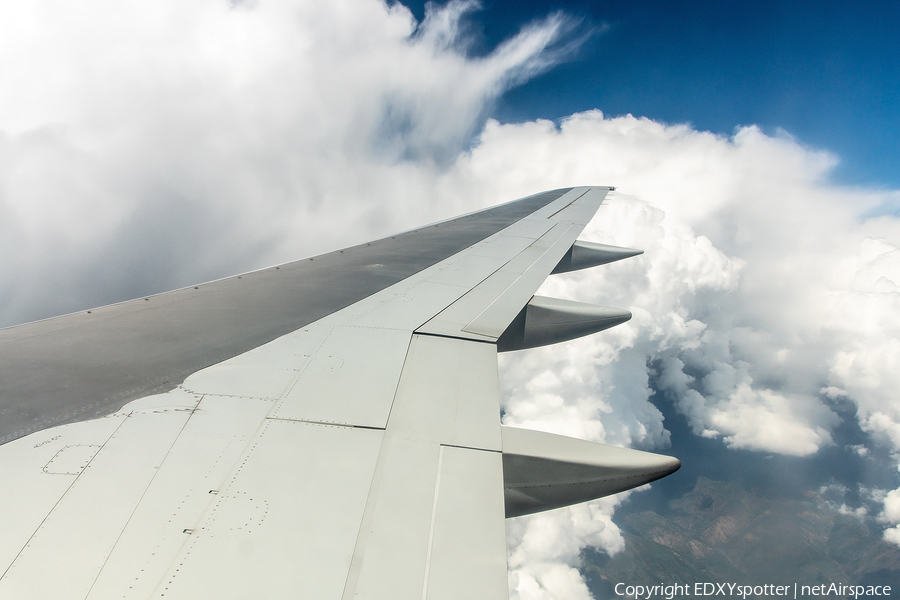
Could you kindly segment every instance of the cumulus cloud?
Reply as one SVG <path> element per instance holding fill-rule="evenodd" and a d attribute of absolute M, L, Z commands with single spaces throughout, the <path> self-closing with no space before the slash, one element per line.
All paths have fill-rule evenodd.
<path fill-rule="evenodd" d="M 504 90 L 546 69 L 565 54 L 567 46 L 558 42 L 575 24 L 560 13 L 533 22 L 485 56 L 468 57 L 458 32 L 460 20 L 478 4 L 456 0 L 444 6 L 430 5 L 423 23 L 417 23 L 406 6 L 373 0 L 228 2 L 224 0 L 93 2 L 12 3 L 0 9 L 0 254 L 7 264 L 0 287 L 0 322 L 7 324 L 188 283 L 355 242 L 479 206 L 465 198 L 449 201 L 433 193 L 434 176 L 466 149 L 483 122 L 487 108 Z"/>
<path fill-rule="evenodd" d="M 509 549 L 509 576 L 511 599 L 516 600 L 550 600 L 561 598 L 576 600 L 588 600 L 592 597 L 577 568 L 580 563 L 580 552 L 586 545 L 601 548 L 612 554 L 624 548 L 624 540 L 618 528 L 611 520 L 615 507 L 627 497 L 630 491 L 617 496 L 527 517 L 507 520 L 507 534 Z"/>
<path fill-rule="evenodd" d="M 827 180 L 834 158 L 784 138 L 771 137 L 750 126 L 727 138 L 627 116 L 611 119 L 594 112 L 572 116 L 558 127 L 548 122 L 507 125 L 489 124 L 470 161 L 484 161 L 496 170 L 513 169 L 520 178 L 560 183 L 564 180 L 613 182 L 621 189 L 589 226 L 584 237 L 597 241 L 645 248 L 645 255 L 585 273 L 550 278 L 540 293 L 629 308 L 635 319 L 609 332 L 559 348 L 545 348 L 505 359 L 506 421 L 617 444 L 665 447 L 667 436 L 661 414 L 648 401 L 658 391 L 674 404 L 697 435 L 721 439 L 731 447 L 802 456 L 829 445 L 840 419 L 832 404 L 837 399 L 853 401 L 861 426 L 898 450 L 897 351 L 898 328 L 896 252 L 900 223 L 895 216 L 864 217 L 877 206 L 892 204 L 897 193 L 838 187 Z M 890 525 L 900 521 L 892 501 L 899 497 L 896 490 L 886 495 L 883 520 Z M 900 541 L 895 529 L 889 529 L 887 539 Z"/>
<path fill-rule="evenodd" d="M 490 147 L 494 156 L 508 157 L 513 146 L 536 145 L 535 160 L 519 166 L 522 173 L 551 180 L 560 163 L 542 160 L 545 154 L 585 157 L 567 177 L 613 179 L 633 197 L 619 196 L 600 212 L 586 233 L 586 238 L 646 248 L 645 256 L 564 280 L 550 279 L 542 292 L 629 307 L 636 315 L 628 325 L 601 336 L 593 353 L 607 364 L 639 346 L 655 372 L 660 389 L 669 392 L 698 434 L 725 438 L 731 445 L 804 455 L 828 443 L 837 418 L 827 405 L 827 397 L 845 390 L 836 386 L 823 394 L 823 383 L 849 380 L 880 392 L 866 421 L 874 431 L 891 405 L 891 386 L 851 365 L 847 341 L 855 343 L 853 360 L 862 361 L 864 347 L 878 341 L 866 366 L 883 377 L 891 373 L 895 295 L 889 287 L 890 273 L 885 267 L 867 278 L 874 283 L 863 292 L 853 289 L 862 283 L 860 269 L 835 269 L 865 246 L 865 229 L 877 229 L 896 237 L 897 222 L 892 216 L 862 221 L 860 214 L 890 195 L 828 186 L 826 177 L 833 160 L 787 140 L 767 137 L 752 127 L 740 131 L 731 139 L 629 117 L 608 120 L 596 112 L 571 117 L 558 129 L 549 123 L 488 127 L 472 158 Z M 877 260 L 885 260 L 891 251 L 883 240 Z M 547 364 L 555 348 L 534 362 Z M 856 296 L 863 296 L 872 308 L 854 302 Z M 597 175 L 581 174 L 591 168 Z M 868 335 L 860 335 L 868 322 Z"/>
<path fill-rule="evenodd" d="M 620 445 L 664 449 L 670 439 L 662 414 L 650 400 L 671 402 L 696 434 L 720 440 L 729 447 L 802 456 L 829 445 L 840 420 L 833 403 L 848 401 L 871 439 L 900 455 L 900 220 L 877 209 L 898 204 L 898 192 L 842 187 L 828 181 L 837 157 L 746 126 L 727 137 L 630 116 L 610 118 L 594 110 L 557 122 L 505 124 L 485 120 L 492 102 L 505 90 L 549 68 L 572 50 L 560 41 L 573 22 L 560 13 L 531 24 L 485 56 L 469 56 L 463 24 L 472 2 L 433 6 L 420 24 L 403 5 L 364 0 L 317 3 L 302 0 L 95 2 L 29 2 L 4 5 L 0 29 L 0 323 L 8 324 L 144 294 L 324 251 L 551 188 L 585 184 L 611 184 L 619 188 L 585 231 L 583 239 L 644 248 L 645 255 L 586 272 L 550 277 L 540 293 L 630 309 L 635 318 L 608 332 L 554 347 L 504 355 L 502 365 L 504 422 Z M 612 517 L 620 497 L 509 522 L 511 589 L 520 598 L 588 597 L 576 568 L 579 550 L 589 544 L 615 554 L 623 543 Z M 900 544 L 900 489 L 878 495 L 887 538 Z"/>

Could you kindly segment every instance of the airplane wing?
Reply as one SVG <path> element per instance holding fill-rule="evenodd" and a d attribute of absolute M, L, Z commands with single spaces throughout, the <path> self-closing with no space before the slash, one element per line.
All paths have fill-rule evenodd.
<path fill-rule="evenodd" d="M 576 241 L 612 187 L 579 187 L 555 190 L 359 246 L 205 284 L 0 331 L 0 599 L 106 599 L 351 598 L 507 599 L 505 518 L 581 502 L 646 483 L 678 469 L 677 459 L 501 425 L 496 353 L 556 343 L 605 329 L 631 318 L 627 311 L 533 296 L 548 274 L 595 266 L 640 252 Z"/>

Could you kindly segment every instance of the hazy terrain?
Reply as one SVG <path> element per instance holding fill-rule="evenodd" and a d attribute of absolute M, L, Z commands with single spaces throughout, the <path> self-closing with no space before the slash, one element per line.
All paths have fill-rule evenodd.
<path fill-rule="evenodd" d="M 841 513 L 838 508 L 827 503 L 818 492 L 810 491 L 802 498 L 770 499 L 744 490 L 736 483 L 714 481 L 700 476 L 693 490 L 674 500 L 663 511 L 645 510 L 628 514 L 620 523 L 626 543 L 624 550 L 613 557 L 591 550 L 582 553 L 582 570 L 592 594 L 599 600 L 616 597 L 613 590 L 616 583 L 651 585 L 663 583 L 725 582 L 744 584 L 810 585 L 824 583 L 900 585 L 900 549 L 882 540 L 871 518 Z"/>

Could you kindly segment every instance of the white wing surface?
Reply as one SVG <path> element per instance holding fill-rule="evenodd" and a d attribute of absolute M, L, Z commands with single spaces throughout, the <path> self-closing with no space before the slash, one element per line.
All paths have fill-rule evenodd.
<path fill-rule="evenodd" d="M 611 188 L 584 187 L 557 190 L 362 246 L 179 291 L 0 331 L 0 599 L 226 599 L 230 598 L 507 599 L 505 518 L 553 508 L 635 487 L 678 469 L 677 459 L 501 426 L 496 353 L 565 341 L 630 319 L 627 311 L 532 296 L 550 273 L 590 267 L 640 252 L 575 241 Z"/>

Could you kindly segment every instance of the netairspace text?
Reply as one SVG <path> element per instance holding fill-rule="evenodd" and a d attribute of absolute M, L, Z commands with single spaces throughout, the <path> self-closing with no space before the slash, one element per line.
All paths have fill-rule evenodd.
<path fill-rule="evenodd" d="M 668 600 L 682 596 L 700 597 L 711 596 L 733 596 L 742 598 L 766 596 L 782 596 L 796 599 L 802 597 L 826 597 L 830 596 L 856 598 L 867 596 L 891 596 L 891 586 L 873 586 L 849 585 L 836 583 L 812 585 L 776 585 L 772 584 L 760 585 L 744 585 L 733 583 L 713 583 L 705 582 L 690 584 L 663 584 L 648 586 L 617 583 L 614 589 L 616 595 L 639 600 L 652 600 L 656 598 Z"/>

